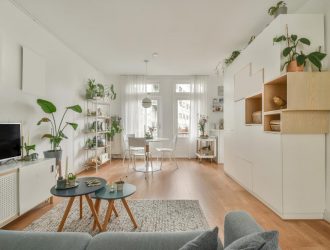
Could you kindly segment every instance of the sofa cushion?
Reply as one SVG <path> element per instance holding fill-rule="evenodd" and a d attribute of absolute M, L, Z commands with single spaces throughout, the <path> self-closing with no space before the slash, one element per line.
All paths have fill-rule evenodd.
<path fill-rule="evenodd" d="M 88 245 L 87 250 L 128 250 L 132 249 L 155 250 L 155 249 L 160 250 L 164 249 L 169 250 L 177 250 L 189 241 L 193 239 L 202 233 L 201 231 L 195 231 L 191 232 L 178 232 L 148 233 L 144 232 L 120 233 L 108 232 L 99 234 L 94 237 Z M 223 250 L 222 245 L 220 242 L 218 250 Z"/>
<path fill-rule="evenodd" d="M 243 237 L 235 241 L 225 248 L 225 250 L 277 250 L 278 248 L 278 232 L 276 231 L 270 231 L 268 232 L 264 232 L 254 233 Z"/>
<path fill-rule="evenodd" d="M 84 250 L 87 246 L 92 238 L 89 234 L 85 233 L 64 233 L 48 232 L 50 233 L 42 232 L 32 232 L 16 231 L 12 231 L 0 230 L 0 250 L 46 250 Z"/>
<path fill-rule="evenodd" d="M 204 232 L 192 240 L 188 242 L 182 247 L 178 250 L 217 250 L 218 246 L 218 227 L 216 227 L 212 230 L 209 230 Z"/>

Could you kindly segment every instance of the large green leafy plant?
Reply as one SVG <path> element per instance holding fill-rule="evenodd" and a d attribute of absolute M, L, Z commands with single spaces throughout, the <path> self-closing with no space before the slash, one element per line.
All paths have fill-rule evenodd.
<path fill-rule="evenodd" d="M 121 118 L 119 117 L 112 117 L 111 120 L 111 126 L 108 132 L 107 131 L 107 135 L 112 141 L 113 137 L 117 134 L 120 134 L 122 131 L 123 130 L 121 124 Z"/>
<path fill-rule="evenodd" d="M 282 69 L 283 70 L 285 66 L 291 62 L 296 60 L 298 66 L 306 65 L 307 60 L 317 67 L 320 72 L 322 68 L 322 62 L 321 62 L 326 56 L 326 54 L 318 51 L 315 51 L 308 54 L 305 54 L 302 50 L 298 51 L 298 47 L 302 49 L 304 44 L 305 45 L 310 46 L 311 44 L 310 40 L 306 38 L 302 37 L 300 39 L 297 35 L 293 34 L 289 35 L 287 31 L 287 35 L 283 35 L 273 38 L 273 43 L 279 43 L 284 42 L 288 45 L 283 49 L 282 54 L 285 58 L 287 58 L 286 62 L 283 64 Z"/>
<path fill-rule="evenodd" d="M 71 110 L 78 113 L 82 113 L 82 109 L 79 105 L 75 105 L 67 107 L 66 107 L 64 112 L 59 123 L 56 120 L 54 114 L 56 113 L 57 109 L 55 105 L 51 102 L 46 100 L 41 99 L 37 99 L 37 103 L 41 108 L 44 112 L 50 116 L 50 118 L 46 117 L 44 117 L 36 124 L 39 125 L 42 123 L 50 123 L 51 127 L 51 133 L 44 134 L 41 138 L 48 138 L 50 141 L 52 150 L 56 150 L 60 149 L 60 144 L 63 139 L 67 139 L 68 137 L 64 134 L 64 130 L 65 130 L 67 126 L 71 126 L 75 131 L 77 129 L 78 125 L 77 123 L 69 122 L 64 122 L 64 119 L 68 111 Z"/>

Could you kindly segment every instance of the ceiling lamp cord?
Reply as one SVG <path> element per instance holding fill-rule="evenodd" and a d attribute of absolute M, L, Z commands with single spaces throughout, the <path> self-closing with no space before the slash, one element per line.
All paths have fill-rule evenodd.
<path fill-rule="evenodd" d="M 147 95 L 142 101 L 142 107 L 145 108 L 150 108 L 152 104 L 152 102 L 150 98 L 148 96 L 149 93 L 147 93 Z M 145 59 L 147 60 L 144 60 L 145 64 L 145 70 L 146 72 L 144 78 L 145 90 L 147 90 L 146 87 L 147 87 L 146 84 L 146 77 L 148 74 L 148 66 L 149 60 Z"/>

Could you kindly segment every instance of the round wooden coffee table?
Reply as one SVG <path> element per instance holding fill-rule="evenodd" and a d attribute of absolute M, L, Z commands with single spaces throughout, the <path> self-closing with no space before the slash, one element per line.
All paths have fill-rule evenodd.
<path fill-rule="evenodd" d="M 77 181 L 80 184 L 76 187 L 62 190 L 63 189 L 56 189 L 56 186 L 53 186 L 50 191 L 52 195 L 60 197 L 63 197 L 70 198 L 61 221 L 58 227 L 58 232 L 61 232 L 62 230 L 73 203 L 76 197 L 80 197 L 80 218 L 82 218 L 82 198 L 84 195 L 86 199 L 92 213 L 94 217 L 94 220 L 96 224 L 100 231 L 102 231 L 102 228 L 98 219 L 97 213 L 96 212 L 92 201 L 89 195 L 89 194 L 93 193 L 98 190 L 103 188 L 106 184 L 106 180 L 102 178 L 96 177 L 85 177 L 81 178 L 78 178 Z M 87 181 L 95 179 L 96 179 L 100 180 L 101 184 L 102 185 L 88 187 L 86 183 Z"/>
<path fill-rule="evenodd" d="M 90 196 L 95 199 L 96 199 L 95 204 L 95 208 L 97 215 L 99 212 L 101 200 L 106 200 L 108 201 L 108 205 L 107 210 L 104 221 L 102 227 L 102 231 L 106 231 L 108 223 L 109 223 L 111 216 L 113 210 L 116 216 L 118 216 L 118 214 L 114 205 L 114 201 L 120 199 L 122 202 L 135 228 L 139 227 L 138 226 L 125 198 L 130 196 L 134 194 L 136 191 L 136 186 L 133 185 L 128 183 L 124 183 L 123 189 L 122 191 L 118 191 L 110 192 L 110 187 L 111 186 L 107 185 L 101 189 L 100 189 Z M 94 222 L 94 228 L 97 223 L 96 219 Z"/>

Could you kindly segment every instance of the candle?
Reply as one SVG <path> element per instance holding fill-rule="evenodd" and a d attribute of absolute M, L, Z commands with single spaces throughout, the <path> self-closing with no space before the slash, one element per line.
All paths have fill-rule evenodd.
<path fill-rule="evenodd" d="M 66 160 L 65 173 L 65 179 L 67 179 L 68 175 L 68 156 L 66 156 Z"/>

